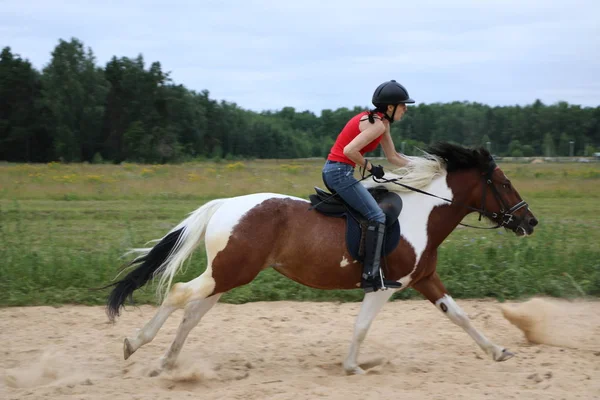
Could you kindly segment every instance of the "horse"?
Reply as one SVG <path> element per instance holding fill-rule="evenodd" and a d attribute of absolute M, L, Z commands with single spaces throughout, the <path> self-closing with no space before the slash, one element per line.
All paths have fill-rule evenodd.
<path fill-rule="evenodd" d="M 306 199 L 275 193 L 256 193 L 235 197 L 212 200 L 191 213 L 152 247 L 131 250 L 139 254 L 129 265 L 132 269 L 124 278 L 109 285 L 114 287 L 108 296 L 106 313 L 113 323 L 128 297 L 149 280 L 160 277 L 158 288 L 162 302 L 156 313 L 146 325 L 133 336 L 124 339 L 123 349 L 125 361 L 142 346 L 152 341 L 163 324 L 176 309 L 184 308 L 184 315 L 172 343 L 160 361 L 159 371 L 173 368 L 187 336 L 224 293 L 251 282 L 263 269 L 271 268 L 300 284 L 319 289 L 355 289 L 360 287 L 362 265 L 348 251 L 345 241 L 345 219 L 327 216 L 312 208 Z M 520 236 L 531 235 L 538 221 L 488 151 L 482 148 L 474 149 L 447 143 L 438 143 L 429 147 L 422 156 L 413 156 L 408 166 L 386 173 L 383 181 L 361 181 L 367 188 L 382 187 L 399 195 L 403 203 L 403 211 L 397 216 L 402 232 L 398 245 L 383 259 L 385 278 L 402 283 L 402 288 L 375 291 L 365 294 L 355 324 L 349 351 L 342 365 L 347 374 L 365 374 L 358 363 L 359 350 L 375 317 L 395 292 L 410 287 L 418 291 L 454 323 L 464 329 L 487 355 L 497 362 L 512 358 L 513 353 L 491 341 L 472 325 L 468 317 L 447 291 L 436 271 L 438 247 L 469 213 L 476 212 L 493 223 Z M 205 271 L 193 280 L 172 284 L 174 276 L 203 240 L 208 260 Z"/>

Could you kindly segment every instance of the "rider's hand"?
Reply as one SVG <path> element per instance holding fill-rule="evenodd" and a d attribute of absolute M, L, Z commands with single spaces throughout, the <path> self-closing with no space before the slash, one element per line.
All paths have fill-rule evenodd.
<path fill-rule="evenodd" d="M 374 166 L 376 165 L 372 165 L 370 172 L 373 176 L 379 179 L 381 179 L 384 175 L 384 171 L 382 166 L 380 165 Z"/>

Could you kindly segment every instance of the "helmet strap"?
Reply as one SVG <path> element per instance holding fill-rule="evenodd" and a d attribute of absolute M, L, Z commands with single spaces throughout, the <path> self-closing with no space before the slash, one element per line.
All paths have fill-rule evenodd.
<path fill-rule="evenodd" d="M 384 114 L 385 118 L 390 122 L 391 125 L 394 122 L 393 117 L 394 116 L 398 106 L 398 104 L 395 104 L 392 113 L 392 117 L 389 116 L 387 112 Z"/>

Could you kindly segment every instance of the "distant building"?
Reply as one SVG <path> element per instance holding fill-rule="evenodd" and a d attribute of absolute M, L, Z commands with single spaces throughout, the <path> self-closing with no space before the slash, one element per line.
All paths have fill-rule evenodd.
<path fill-rule="evenodd" d="M 594 152 L 594 156 L 596 159 L 600 159 L 600 152 L 596 152 L 595 154 Z"/>

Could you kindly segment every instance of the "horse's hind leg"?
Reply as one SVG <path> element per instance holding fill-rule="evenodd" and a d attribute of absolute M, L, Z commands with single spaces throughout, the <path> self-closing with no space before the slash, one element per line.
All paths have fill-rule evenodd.
<path fill-rule="evenodd" d="M 201 319 L 218 301 L 222 294 L 217 294 L 204 299 L 194 300 L 190 302 L 186 305 L 183 318 L 178 328 L 175 338 L 166 353 L 161 360 L 161 368 L 169 369 L 173 367 L 187 337 L 191 330 L 199 323 Z"/>
<path fill-rule="evenodd" d="M 234 288 L 248 283 L 254 279 L 262 269 L 265 263 L 268 253 L 253 251 L 252 247 L 248 246 L 237 252 L 231 252 L 221 251 L 217 257 L 208 265 L 204 274 L 188 283 L 174 285 L 173 289 L 176 293 L 170 293 L 166 303 L 176 303 L 185 308 L 184 316 L 177 331 L 175 339 L 161 360 L 161 367 L 167 369 L 172 368 L 190 331 L 198 324 L 201 319 L 218 301 L 222 294 Z M 210 260 L 210 246 L 207 254 Z M 245 266 L 240 269 L 240 265 Z"/>
<path fill-rule="evenodd" d="M 145 344 L 151 342 L 167 319 L 178 307 L 176 306 L 163 303 L 152 319 L 141 329 L 137 333 L 135 337 L 131 338 L 126 338 L 124 341 L 124 359 L 126 360 L 138 349 Z"/>
<path fill-rule="evenodd" d="M 204 274 L 199 277 L 187 283 L 177 283 L 173 285 L 158 311 L 154 316 L 142 329 L 138 331 L 135 337 L 131 338 L 126 338 L 124 342 L 124 357 L 126 361 L 138 348 L 152 341 L 169 316 L 176 310 L 185 307 L 190 301 L 205 299 L 211 292 L 214 287 L 214 282 L 212 278 Z"/>

